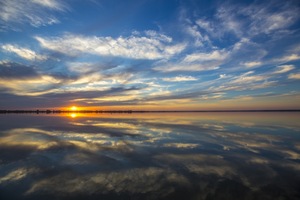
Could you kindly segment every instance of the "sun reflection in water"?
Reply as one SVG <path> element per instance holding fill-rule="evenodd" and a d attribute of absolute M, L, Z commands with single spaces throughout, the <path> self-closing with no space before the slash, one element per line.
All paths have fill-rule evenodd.
<path fill-rule="evenodd" d="M 78 116 L 77 113 L 70 113 L 70 117 L 72 118 L 76 118 Z"/>

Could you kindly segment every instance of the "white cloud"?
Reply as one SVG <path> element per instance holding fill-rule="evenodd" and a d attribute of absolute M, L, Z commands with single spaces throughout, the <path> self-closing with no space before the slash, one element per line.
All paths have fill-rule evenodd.
<path fill-rule="evenodd" d="M 228 76 L 225 74 L 220 74 L 219 77 L 221 79 L 226 78 Z"/>
<path fill-rule="evenodd" d="M 40 76 L 29 79 L 24 80 L 20 79 L 14 79 L 13 81 L 9 81 L 0 78 L 0 88 L 2 88 L 9 89 L 10 93 L 18 95 L 31 96 L 38 96 L 40 95 L 59 91 L 56 89 L 51 89 L 53 88 L 62 82 L 62 80 L 57 79 L 51 76 L 43 75 L 44 76 Z"/>
<path fill-rule="evenodd" d="M 171 82 L 179 82 L 190 81 L 194 81 L 198 80 L 198 79 L 192 76 L 177 76 L 175 77 L 167 78 L 163 78 L 164 81 Z"/>
<path fill-rule="evenodd" d="M 204 71 L 220 69 L 219 68 L 220 63 L 218 62 L 214 62 L 216 63 L 210 63 L 200 64 L 182 63 L 177 63 L 179 64 L 173 63 L 168 63 L 162 64 L 153 68 L 154 70 L 159 71 L 166 72 L 183 71 Z"/>
<path fill-rule="evenodd" d="M 212 25 L 211 22 L 203 19 L 198 19 L 196 22 L 197 25 L 201 28 L 208 32 L 208 33 L 213 34 L 217 31 L 215 29 Z"/>
<path fill-rule="evenodd" d="M 172 42 L 172 38 L 163 34 L 161 34 L 153 30 L 148 30 L 144 32 L 146 33 L 145 34 L 150 37 L 153 38 L 155 38 L 162 41 L 168 42 Z"/>
<path fill-rule="evenodd" d="M 278 83 L 275 81 L 270 81 L 267 79 L 272 78 L 272 76 L 265 74 L 257 74 L 253 71 L 249 71 L 239 75 L 233 76 L 227 76 L 229 75 L 222 76 L 218 79 L 222 79 L 222 77 L 226 78 L 226 81 L 218 82 L 220 83 L 215 86 L 217 87 L 213 86 L 208 89 L 211 91 L 235 91 L 252 90 L 270 87 L 275 85 Z"/>
<path fill-rule="evenodd" d="M 8 45 L 3 45 L 1 46 L 3 50 L 14 53 L 23 58 L 27 60 L 46 60 L 47 58 L 47 56 L 37 54 L 37 53 L 29 49 L 16 46 L 17 45 L 6 44 Z"/>
<path fill-rule="evenodd" d="M 258 1 L 247 5 L 223 3 L 224 4 L 220 5 L 215 16 L 210 22 L 204 19 L 198 19 L 196 22 L 202 29 L 208 32 L 210 36 L 217 37 L 221 37 L 228 33 L 232 33 L 236 36 L 240 38 L 245 37 L 249 37 L 251 38 L 260 34 L 266 34 L 272 36 L 281 35 L 279 34 L 289 33 L 288 28 L 292 26 L 299 18 L 299 13 L 297 5 L 292 2 L 288 3 L 282 1 L 262 2 Z"/>
<path fill-rule="evenodd" d="M 1 60 L 0 63 L 0 65 L 4 65 L 10 63 L 10 61 L 8 60 Z"/>
<path fill-rule="evenodd" d="M 237 84 L 245 84 L 252 83 L 265 80 L 266 77 L 258 75 L 254 75 L 252 76 L 243 76 L 239 77 L 232 81 L 232 83 Z"/>
<path fill-rule="evenodd" d="M 79 35 L 67 34 L 62 37 L 45 38 L 39 37 L 35 37 L 39 42 L 42 47 L 68 55 L 73 56 L 84 53 L 88 53 L 103 56 L 110 56 L 130 58 L 137 59 L 147 59 L 151 60 L 158 59 L 169 58 L 181 52 L 186 48 L 186 44 L 171 44 L 172 39 L 170 37 L 154 32 L 155 31 L 149 32 L 148 30 L 147 34 L 151 36 L 147 37 L 144 36 L 140 37 L 135 36 L 114 38 L 110 37 L 91 37 L 83 36 Z"/>
<path fill-rule="evenodd" d="M 288 62 L 298 60 L 300 60 L 300 55 L 296 54 L 289 54 L 291 55 L 287 55 L 277 59 L 274 60 L 276 61 L 285 63 L 286 62 Z"/>
<path fill-rule="evenodd" d="M 285 73 L 290 71 L 294 69 L 295 69 L 294 65 L 283 65 L 276 67 L 276 71 L 273 73 L 278 74 Z"/>
<path fill-rule="evenodd" d="M 201 53 L 195 53 L 186 55 L 182 60 L 177 62 L 171 63 L 167 62 L 163 63 L 160 63 L 156 66 L 153 69 L 157 71 L 167 72 L 180 71 L 203 71 L 219 69 L 219 67 L 228 56 L 230 52 L 226 52 L 223 50 L 215 50 L 211 52 Z"/>
<path fill-rule="evenodd" d="M 291 73 L 293 74 L 289 74 L 288 78 L 291 79 L 300 79 L 300 73 Z"/>
<path fill-rule="evenodd" d="M 63 11 L 67 8 L 62 2 L 55 0 L 2 0 L 0 8 L 0 22 L 4 23 L 9 28 L 14 29 L 12 23 L 30 24 L 35 27 L 50 25 L 55 23 L 59 23 L 59 20 L 49 13 L 56 11 Z"/>
<path fill-rule="evenodd" d="M 195 43 L 193 43 L 197 46 L 203 46 L 203 42 L 205 41 L 209 41 L 208 37 L 207 36 L 203 36 L 199 30 L 198 32 L 197 26 L 191 26 L 189 25 L 185 27 L 185 31 L 195 39 Z"/>
<path fill-rule="evenodd" d="M 94 63 L 84 62 L 70 62 L 66 64 L 68 65 L 67 66 L 70 71 L 78 73 L 87 73 L 95 71 L 98 68 L 99 70 L 99 66 L 98 66 Z"/>
<path fill-rule="evenodd" d="M 287 4 L 283 5 L 277 5 L 278 10 L 274 11 L 273 9 L 269 9 L 270 6 L 268 4 L 264 4 L 258 5 L 259 4 L 255 4 L 244 8 L 245 9 L 240 9 L 240 12 L 245 14 L 251 20 L 249 33 L 254 34 L 258 34 L 263 33 L 267 34 L 274 33 L 274 31 L 276 31 L 284 29 L 292 25 L 299 17 L 297 8 L 291 6 L 287 6 Z"/>
<path fill-rule="evenodd" d="M 48 8 L 56 10 L 64 10 L 66 8 L 65 5 L 60 2 L 56 0 L 31 0 L 31 2 L 42 6 Z"/>
<path fill-rule="evenodd" d="M 236 9 L 235 7 L 231 7 L 221 6 L 218 10 L 216 17 L 217 17 L 217 21 L 218 23 L 221 28 L 217 30 L 222 33 L 219 35 L 223 35 L 226 32 L 231 32 L 235 34 L 236 36 L 241 37 L 243 36 L 243 30 L 241 21 L 236 14 Z"/>
<path fill-rule="evenodd" d="M 173 56 L 174 55 L 181 53 L 187 46 L 185 43 L 181 43 L 173 45 L 169 46 L 166 46 L 164 50 L 165 57 L 162 58 L 168 58 Z"/>
<path fill-rule="evenodd" d="M 251 62 L 247 62 L 243 63 L 247 68 L 251 68 L 256 67 L 262 65 L 262 63 L 257 61 L 253 61 Z"/>
<path fill-rule="evenodd" d="M 208 53 L 195 53 L 187 55 L 184 59 L 183 62 L 189 62 L 187 63 L 196 62 L 212 61 L 215 60 L 223 60 L 228 56 L 228 52 L 216 50 Z"/>

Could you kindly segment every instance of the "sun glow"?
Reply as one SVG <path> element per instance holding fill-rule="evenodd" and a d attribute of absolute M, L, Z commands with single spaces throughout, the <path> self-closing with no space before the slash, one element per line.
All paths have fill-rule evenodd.
<path fill-rule="evenodd" d="M 77 111 L 79 109 L 75 106 L 73 106 L 69 109 L 72 111 Z"/>

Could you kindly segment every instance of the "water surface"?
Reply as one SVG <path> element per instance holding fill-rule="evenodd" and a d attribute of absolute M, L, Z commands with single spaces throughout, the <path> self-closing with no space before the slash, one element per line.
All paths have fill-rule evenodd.
<path fill-rule="evenodd" d="M 65 115 L 43 114 L 0 114 L 0 199 L 156 199 L 263 199 L 300 199 L 300 113 L 156 113 L 124 114 L 69 114 Z"/>

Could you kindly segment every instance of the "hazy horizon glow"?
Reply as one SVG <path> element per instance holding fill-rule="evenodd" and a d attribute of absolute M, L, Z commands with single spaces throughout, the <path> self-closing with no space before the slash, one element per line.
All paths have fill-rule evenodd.
<path fill-rule="evenodd" d="M 73 106 L 83 109 L 118 110 L 215 110 L 238 109 L 300 109 L 300 2 L 295 0 L 279 1 L 234 1 L 225 2 L 216 0 L 212 1 L 183 0 L 167 1 L 118 1 L 98 0 L 81 1 L 45 0 L 38 1 L 14 0 L 1 0 L 0 12 L 0 109 L 69 109 Z"/>

